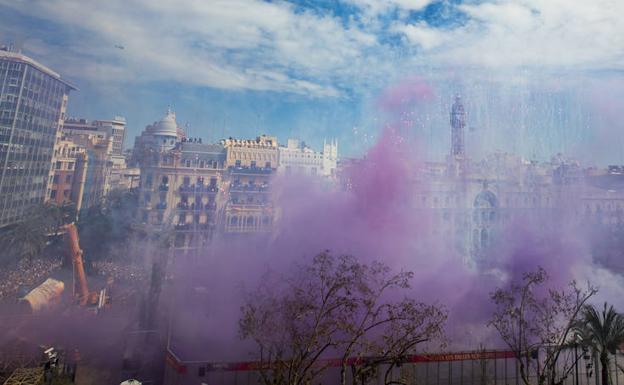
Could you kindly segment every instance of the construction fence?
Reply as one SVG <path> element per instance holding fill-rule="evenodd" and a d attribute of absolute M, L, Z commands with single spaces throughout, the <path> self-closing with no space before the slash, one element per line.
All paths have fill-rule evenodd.
<path fill-rule="evenodd" d="M 518 365 L 513 352 L 495 350 L 479 351 L 438 354 L 411 355 L 398 367 L 391 368 L 389 377 L 384 376 L 389 366 L 380 365 L 375 376 L 366 385 L 385 385 L 387 379 L 411 385 L 523 385 Z M 259 362 L 242 362 L 218 363 L 187 361 L 180 361 L 173 352 L 169 351 L 167 356 L 164 385 L 256 385 L 261 383 L 258 368 Z M 558 361 L 558 378 L 563 379 L 560 385 L 600 385 L 600 365 L 594 357 L 583 353 L 579 348 L 565 350 Z M 329 365 L 322 378 L 315 381 L 314 385 L 330 385 L 339 384 L 340 375 L 339 360 L 332 363 L 328 359 Z M 624 364 L 624 357 L 619 353 L 611 357 L 610 371 L 611 385 L 624 385 L 624 372 L 617 367 Z M 538 383 L 534 372 L 530 378 L 532 384 Z M 349 369 L 347 383 L 352 384 Z"/>

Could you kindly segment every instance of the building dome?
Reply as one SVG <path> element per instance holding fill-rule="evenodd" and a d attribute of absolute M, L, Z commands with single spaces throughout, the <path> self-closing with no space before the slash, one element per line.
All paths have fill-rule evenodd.
<path fill-rule="evenodd" d="M 158 122 L 154 125 L 152 135 L 166 136 L 177 137 L 177 124 L 175 118 L 175 113 L 168 109 L 165 116 Z"/>

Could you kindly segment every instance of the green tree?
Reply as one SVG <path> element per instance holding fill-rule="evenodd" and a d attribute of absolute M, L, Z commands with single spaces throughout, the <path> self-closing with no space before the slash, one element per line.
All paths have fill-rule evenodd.
<path fill-rule="evenodd" d="M 138 201 L 136 193 L 132 191 L 112 190 L 105 200 L 81 213 L 78 223 L 81 245 L 90 261 L 113 255 L 121 255 L 126 248 L 126 244 L 135 233 L 134 226 Z"/>
<path fill-rule="evenodd" d="M 60 226 L 68 221 L 71 217 L 73 208 L 69 205 L 41 204 L 32 207 L 27 211 L 23 220 L 3 230 L 0 236 L 0 245 L 19 258 L 24 258 L 30 261 L 39 255 L 42 254 L 52 236 L 56 235 Z"/>
<path fill-rule="evenodd" d="M 575 330 L 581 338 L 581 343 L 593 349 L 596 354 L 598 354 L 601 365 L 601 371 L 602 385 L 610 385 L 609 367 L 610 365 L 610 354 L 615 354 L 620 345 L 624 342 L 624 317 L 615 310 L 612 306 L 608 306 L 605 302 L 601 313 L 594 305 L 585 305 L 582 310 L 581 317 L 575 326 Z"/>

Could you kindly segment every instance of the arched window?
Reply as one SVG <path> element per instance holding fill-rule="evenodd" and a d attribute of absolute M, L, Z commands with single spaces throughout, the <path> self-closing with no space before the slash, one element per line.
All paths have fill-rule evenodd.
<path fill-rule="evenodd" d="M 479 235 L 479 230 L 475 229 L 473 231 L 473 246 L 478 249 L 480 244 Z"/>
<path fill-rule="evenodd" d="M 246 225 L 249 226 L 253 226 L 254 222 L 254 218 L 252 216 L 248 216 L 246 220 Z"/>
<path fill-rule="evenodd" d="M 232 216 L 230 219 L 230 225 L 234 226 L 237 225 L 238 221 L 238 217 L 236 216 Z"/>
<path fill-rule="evenodd" d="M 481 247 L 483 248 L 487 247 L 488 241 L 488 234 L 486 229 L 482 229 L 481 232 Z"/>
<path fill-rule="evenodd" d="M 494 193 L 488 190 L 484 190 L 477 195 L 473 204 L 475 208 L 498 208 L 498 201 Z"/>

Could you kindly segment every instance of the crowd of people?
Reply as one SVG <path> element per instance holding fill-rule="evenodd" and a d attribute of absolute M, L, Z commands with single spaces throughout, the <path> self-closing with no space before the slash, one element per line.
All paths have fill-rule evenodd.
<path fill-rule="evenodd" d="M 27 291 L 31 290 L 42 282 L 54 272 L 62 267 L 62 257 L 56 258 L 41 258 L 30 261 L 26 260 L 19 261 L 16 266 L 0 270 L 0 300 L 9 299 L 16 299 L 18 295 L 25 294 L 20 292 L 20 290 Z M 117 262 L 107 261 L 94 261 L 91 265 L 93 273 L 107 278 L 111 278 L 114 282 L 120 282 L 136 284 L 143 284 L 147 282 L 148 277 L 144 268 L 133 264 L 121 264 Z"/>
<path fill-rule="evenodd" d="M 147 278 L 143 267 L 133 264 L 121 264 L 117 262 L 107 261 L 101 260 L 103 261 L 94 261 L 91 265 L 94 273 L 109 278 L 111 278 L 116 282 L 145 283 Z"/>
<path fill-rule="evenodd" d="M 62 257 L 54 258 L 36 259 L 29 261 L 24 259 L 18 262 L 16 267 L 4 270 L 0 270 L 0 300 L 16 298 L 21 287 L 29 291 L 42 282 L 54 271 L 61 268 L 62 264 Z"/>

